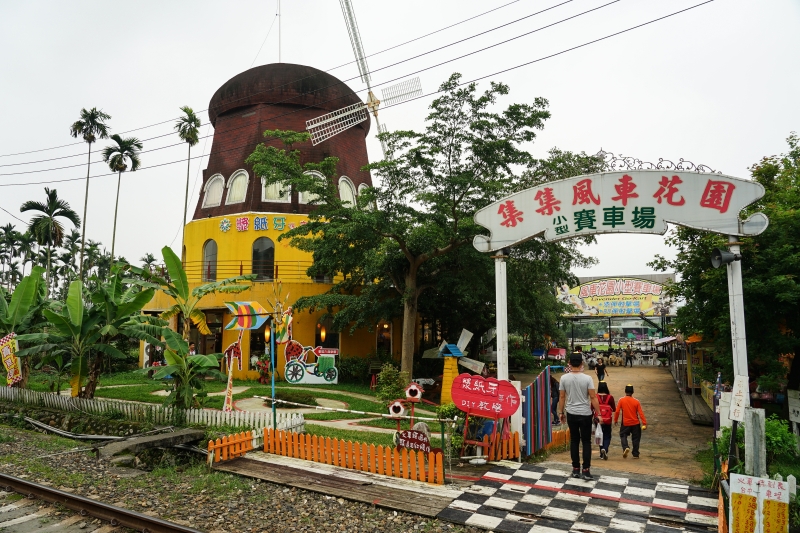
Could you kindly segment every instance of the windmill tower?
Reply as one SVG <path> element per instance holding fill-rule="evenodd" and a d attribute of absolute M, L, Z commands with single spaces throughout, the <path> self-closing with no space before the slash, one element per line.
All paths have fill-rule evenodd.
<path fill-rule="evenodd" d="M 378 100 L 372 91 L 370 71 L 368 67 L 353 7 L 350 0 L 340 0 L 340 3 L 361 79 L 368 89 L 368 95 L 367 102 L 354 104 L 315 118 L 306 122 L 307 131 L 311 134 L 312 145 L 316 145 L 355 125 L 367 120 L 369 111 L 373 113 L 379 134 L 387 131 L 386 125 L 379 122 L 378 117 L 378 108 L 380 104 L 390 105 L 402 102 L 421 95 L 422 91 L 419 76 L 388 87 L 382 91 L 383 100 Z M 381 139 L 381 145 L 384 157 L 387 155 L 385 142 Z"/>

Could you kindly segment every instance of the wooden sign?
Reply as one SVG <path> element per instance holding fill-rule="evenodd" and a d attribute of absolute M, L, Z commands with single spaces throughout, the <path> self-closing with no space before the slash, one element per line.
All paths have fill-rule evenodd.
<path fill-rule="evenodd" d="M 789 417 L 790 421 L 796 423 L 800 423 L 800 391 L 796 390 L 787 390 L 787 395 L 789 410 Z"/>
<path fill-rule="evenodd" d="M 520 399 L 518 391 L 510 382 L 493 378 L 485 378 L 464 373 L 459 375 L 454 379 L 451 392 L 453 401 L 458 409 L 472 415 L 496 419 L 509 417 L 517 411 L 520 405 Z"/>
<path fill-rule="evenodd" d="M 740 422 L 744 421 L 745 408 L 749 405 L 749 397 L 748 382 L 746 377 L 737 375 L 735 379 L 732 391 L 730 411 L 729 418 Z"/>
<path fill-rule="evenodd" d="M 786 533 L 788 529 L 789 483 L 787 482 L 736 474 L 730 474 L 731 500 L 731 533 Z M 759 517 L 759 507 L 761 511 Z"/>
<path fill-rule="evenodd" d="M 411 450 L 420 451 L 427 453 L 431 451 L 430 443 L 429 439 L 424 432 L 412 430 L 407 430 L 398 433 L 396 438 L 397 448 L 406 448 Z"/>

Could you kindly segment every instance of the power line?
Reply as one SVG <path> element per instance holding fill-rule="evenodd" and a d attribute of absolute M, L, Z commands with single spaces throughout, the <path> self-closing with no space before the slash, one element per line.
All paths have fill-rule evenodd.
<path fill-rule="evenodd" d="M 628 32 L 671 17 L 691 10 L 714 1 L 715 0 L 708 0 L 669 14 L 590 41 L 533 60 L 467 81 L 460 83 L 459 86 L 467 85 L 500 74 L 508 72 L 561 55 Z M 36 185 L 84 180 L 84 177 L 56 180 L 52 180 L 30 183 L 0 184 L 1 187 Z M 387 106 L 386 109 L 399 106 L 416 100 L 438 94 L 443 91 L 438 90 L 405 101 L 400 103 Z M 178 160 L 140 168 L 139 171 L 185 162 L 186 158 Z M 89 177 L 91 179 L 116 175 L 116 173 L 108 173 Z M 239 149 L 249 145 L 242 145 L 223 150 L 218 153 Z M 298 112 L 309 107 L 287 113 L 286 115 Z M 268 137 L 267 141 L 274 139 Z M 204 155 L 191 158 L 204 157 Z"/>
<path fill-rule="evenodd" d="M 262 49 L 268 38 L 274 25 L 274 24 L 278 17 L 278 14 L 276 13 L 275 17 L 274 17 L 266 35 L 259 49 L 250 66 L 250 68 L 252 68 L 257 59 L 260 54 Z"/>
<path fill-rule="evenodd" d="M 445 27 L 387 48 L 369 55 L 365 56 L 366 58 L 375 56 L 420 40 L 465 23 L 506 7 L 519 2 L 521 0 L 514 0 L 463 20 Z M 82 145 L 81 141 L 58 146 L 27 151 L 23 152 L 4 154 L 0 154 L 0 158 L 29 154 L 58 149 L 73 146 Z M 177 120 L 178 116 L 167 120 L 144 126 L 121 132 L 120 134 L 125 134 L 165 124 Z M 353 60 L 329 69 L 323 72 L 329 72 L 357 62 Z M 296 80 L 283 85 L 289 85 L 317 75 L 313 75 Z M 208 111 L 207 108 L 198 112 Z M 68 157 L 76 157 L 74 156 L 65 156 Z M 274 88 L 277 89 L 284 86 Z M 78 156 L 83 154 L 75 154 Z"/>
<path fill-rule="evenodd" d="M 28 222 L 23 220 L 18 217 L 1 206 L 0 205 L 0 210 L 4 211 L 5 212 L 12 217 L 17 220 L 25 224 L 28 224 Z"/>

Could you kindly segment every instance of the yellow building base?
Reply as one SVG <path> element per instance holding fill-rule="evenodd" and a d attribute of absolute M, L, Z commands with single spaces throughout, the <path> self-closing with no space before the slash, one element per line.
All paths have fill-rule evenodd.
<path fill-rule="evenodd" d="M 458 376 L 459 372 L 457 366 L 457 358 L 453 357 L 446 357 L 444 361 L 444 367 L 442 379 L 442 388 L 440 404 L 441 405 L 452 402 L 451 390 L 454 379 Z"/>

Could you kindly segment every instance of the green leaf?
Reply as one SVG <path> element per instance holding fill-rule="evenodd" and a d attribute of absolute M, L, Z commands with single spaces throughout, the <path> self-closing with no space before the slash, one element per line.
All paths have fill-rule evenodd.
<path fill-rule="evenodd" d="M 36 299 L 43 269 L 37 266 L 33 268 L 31 274 L 25 277 L 16 288 L 12 296 L 11 301 L 7 308 L 6 315 L 10 330 L 13 331 L 17 325 L 28 312 Z"/>
<path fill-rule="evenodd" d="M 182 359 L 176 353 L 171 350 L 165 350 L 164 355 L 165 359 L 168 364 L 174 366 L 182 366 Z"/>
<path fill-rule="evenodd" d="M 96 350 L 118 359 L 127 359 L 128 355 L 111 345 L 99 343 L 93 346 Z"/>
<path fill-rule="evenodd" d="M 66 306 L 70 322 L 74 325 L 80 328 L 82 324 L 84 311 L 84 306 L 82 290 L 82 284 L 80 280 L 74 280 L 70 285 L 66 302 Z"/>
<path fill-rule="evenodd" d="M 177 332 L 166 327 L 163 332 L 165 341 L 168 347 L 179 355 L 183 356 L 188 354 L 188 342 L 183 339 Z"/>
<path fill-rule="evenodd" d="M 198 355 L 188 356 L 187 360 L 193 364 L 202 367 L 215 367 L 219 366 L 219 362 L 213 354 L 196 354 Z"/>
<path fill-rule="evenodd" d="M 77 329 L 68 319 L 48 309 L 44 309 L 42 312 L 43 316 L 54 326 L 58 329 L 61 334 L 70 337 L 72 337 Z"/>
<path fill-rule="evenodd" d="M 164 366 L 154 367 L 158 369 L 154 371 L 153 379 L 162 379 L 179 371 L 178 367 L 170 365 Z M 147 371 L 152 370 L 152 368 L 148 368 Z"/>
<path fill-rule="evenodd" d="M 155 292 L 153 289 L 147 289 L 138 293 L 130 300 L 120 305 L 117 309 L 116 318 L 126 317 L 139 311 L 152 300 Z"/>
<path fill-rule="evenodd" d="M 185 300 L 189 297 L 190 291 L 186 273 L 178 256 L 174 253 L 170 247 L 166 246 L 162 250 L 162 254 L 172 283 L 179 297 Z"/>

